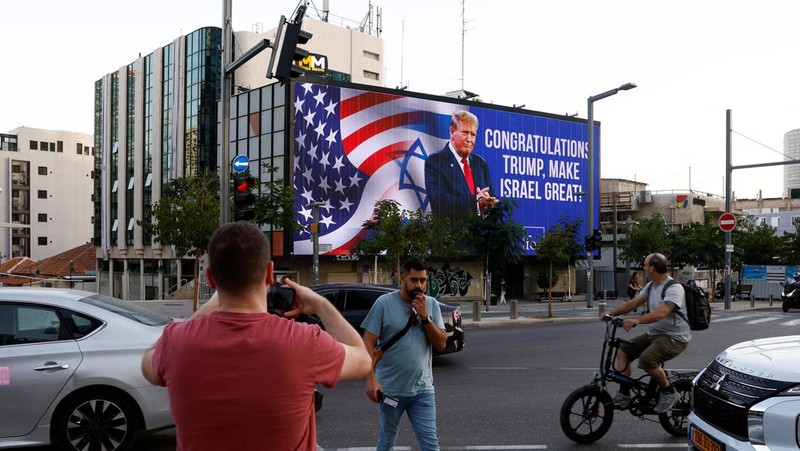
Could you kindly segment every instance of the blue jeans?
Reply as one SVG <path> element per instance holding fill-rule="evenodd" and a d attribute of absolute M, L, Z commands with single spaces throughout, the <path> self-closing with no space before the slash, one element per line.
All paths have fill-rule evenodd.
<path fill-rule="evenodd" d="M 439 451 L 439 446 L 436 425 L 436 409 L 434 393 L 425 393 L 410 397 L 399 397 L 397 406 L 393 407 L 385 403 L 379 404 L 380 424 L 380 433 L 377 446 L 377 451 L 392 450 L 399 430 L 399 425 L 403 412 L 406 412 L 418 442 L 421 450 L 426 451 L 432 450 Z"/>

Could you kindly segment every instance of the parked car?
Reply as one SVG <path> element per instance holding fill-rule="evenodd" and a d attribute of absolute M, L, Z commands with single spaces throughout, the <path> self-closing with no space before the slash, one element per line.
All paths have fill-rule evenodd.
<path fill-rule="evenodd" d="M 171 319 L 124 301 L 90 292 L 66 289 L 36 288 L 0 288 L 0 448 L 55 444 L 66 450 L 126 450 L 131 448 L 140 432 L 173 426 L 166 388 L 151 385 L 141 374 L 141 359 L 146 349 L 152 346 Z"/>
<path fill-rule="evenodd" d="M 396 291 L 397 287 L 354 283 L 329 283 L 310 287 L 316 292 L 330 300 L 337 308 L 348 322 L 361 333 L 364 333 L 360 326 L 372 306 L 378 297 L 384 294 Z M 461 351 L 465 343 L 465 336 L 462 324 L 460 305 L 452 305 L 438 301 L 441 310 L 448 338 L 446 348 L 442 351 L 434 351 L 434 355 L 441 355 Z"/>
<path fill-rule="evenodd" d="M 719 354 L 693 381 L 693 407 L 688 419 L 689 446 L 696 450 L 706 451 L 763 450 L 796 450 L 800 445 L 800 367 L 797 363 L 800 352 L 800 336 L 785 336 L 748 341 L 734 345 Z"/>

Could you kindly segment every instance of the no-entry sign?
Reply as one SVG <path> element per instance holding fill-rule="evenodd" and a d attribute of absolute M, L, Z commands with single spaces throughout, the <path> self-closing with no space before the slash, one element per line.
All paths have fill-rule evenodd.
<path fill-rule="evenodd" d="M 719 219 L 719 226 L 721 230 L 725 232 L 729 232 L 735 229 L 736 225 L 736 218 L 731 212 L 726 212 L 721 215 Z"/>

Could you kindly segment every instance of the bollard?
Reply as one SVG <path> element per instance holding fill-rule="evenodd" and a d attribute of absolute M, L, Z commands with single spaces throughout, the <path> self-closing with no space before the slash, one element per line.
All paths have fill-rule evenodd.
<path fill-rule="evenodd" d="M 770 294 L 769 299 L 769 306 L 772 307 L 773 305 L 773 299 L 774 295 L 772 294 Z"/>
<path fill-rule="evenodd" d="M 750 298 L 750 307 L 754 309 L 755 297 L 751 295 Z"/>
<path fill-rule="evenodd" d="M 517 319 L 518 314 L 517 313 L 518 301 L 516 300 L 510 300 L 509 305 L 509 311 L 510 319 Z"/>
<path fill-rule="evenodd" d="M 480 322 L 481 320 L 481 302 L 479 301 L 474 301 L 473 304 L 473 322 Z"/>
<path fill-rule="evenodd" d="M 605 314 L 606 307 L 606 303 L 605 299 L 602 300 L 598 302 L 599 315 L 601 316 Z"/>

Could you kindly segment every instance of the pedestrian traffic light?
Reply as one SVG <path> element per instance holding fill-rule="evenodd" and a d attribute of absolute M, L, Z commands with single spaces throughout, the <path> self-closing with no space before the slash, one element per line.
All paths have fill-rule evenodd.
<path fill-rule="evenodd" d="M 298 9 L 297 13 L 292 21 L 286 21 L 282 16 L 278 34 L 283 33 L 278 47 L 275 51 L 277 52 L 278 56 L 277 64 L 274 71 L 274 77 L 282 81 L 300 76 L 305 72 L 293 63 L 305 59 L 308 55 L 308 51 L 297 47 L 298 44 L 305 44 L 312 38 L 313 34 L 301 29 L 303 17 L 306 9 L 306 5 L 301 5 Z"/>
<path fill-rule="evenodd" d="M 255 209 L 256 197 L 253 191 L 256 185 L 255 179 L 250 176 L 238 176 L 234 178 L 234 221 L 252 221 L 255 217 Z"/>

